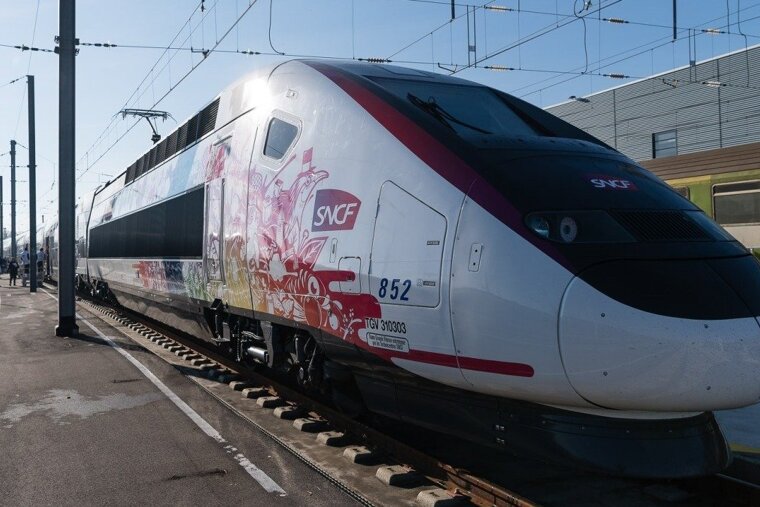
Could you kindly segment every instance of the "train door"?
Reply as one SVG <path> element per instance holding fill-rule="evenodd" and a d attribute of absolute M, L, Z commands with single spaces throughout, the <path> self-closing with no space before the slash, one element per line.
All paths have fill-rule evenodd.
<path fill-rule="evenodd" d="M 52 227 L 44 239 L 44 250 L 46 253 L 46 257 L 44 263 L 45 274 L 46 278 L 49 278 L 51 274 L 50 262 L 50 255 L 51 249 L 50 240 L 52 232 Z"/>
<path fill-rule="evenodd" d="M 207 287 L 212 296 L 218 294 L 224 281 L 223 258 L 223 213 L 224 191 L 224 179 L 220 177 L 210 181 L 206 184 L 205 221 L 205 246 L 204 257 L 207 282 Z"/>
<path fill-rule="evenodd" d="M 403 351 L 412 361 L 414 352 L 442 354 L 453 359 L 455 355 L 448 311 L 443 311 L 441 303 L 441 277 L 443 252 L 447 229 L 447 222 L 444 216 L 394 183 L 387 180 L 382 186 L 379 198 L 369 269 L 369 291 L 381 304 L 382 316 L 377 323 L 377 331 L 384 336 L 374 341 L 376 347 L 391 343 L 396 352 Z M 428 377 L 440 374 L 428 372 Z"/>
<path fill-rule="evenodd" d="M 405 306 L 436 307 L 440 301 L 440 282 L 443 247 L 446 230 L 446 220 L 442 215 L 392 182 L 386 181 L 381 188 L 372 248 L 370 289 L 382 304 Z"/>

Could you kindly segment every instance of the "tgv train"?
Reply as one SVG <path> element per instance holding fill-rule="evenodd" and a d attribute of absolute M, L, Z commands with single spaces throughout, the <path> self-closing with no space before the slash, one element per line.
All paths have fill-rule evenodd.
<path fill-rule="evenodd" d="M 365 410 L 478 442 L 620 475 L 643 477 L 680 477 L 714 473 L 729 464 L 731 454 L 711 411 L 748 405 L 760 401 L 760 266 L 744 247 L 666 184 L 602 142 L 527 103 L 482 85 L 423 71 L 367 64 L 291 61 L 250 74 L 232 86 L 126 169 L 120 177 L 80 200 L 77 210 L 77 276 L 82 287 L 113 296 L 123 305 L 218 344 L 242 361 L 294 373 L 302 384 L 331 394 L 337 405 L 351 414 Z"/>

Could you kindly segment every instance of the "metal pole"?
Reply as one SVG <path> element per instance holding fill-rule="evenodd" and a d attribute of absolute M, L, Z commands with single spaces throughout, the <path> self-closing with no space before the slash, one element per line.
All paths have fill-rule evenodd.
<path fill-rule="evenodd" d="M 468 61 L 468 66 L 471 65 L 471 53 L 472 53 L 471 49 L 472 47 L 470 41 L 470 9 L 469 5 L 466 6 L 467 12 L 467 39 Z"/>
<path fill-rule="evenodd" d="M 29 201 L 30 223 L 30 292 L 33 293 L 37 292 L 37 254 L 36 221 L 36 163 L 35 130 L 35 111 L 34 88 L 34 76 L 28 74 L 27 78 L 28 90 L 28 106 L 29 158 Z"/>
<path fill-rule="evenodd" d="M 478 61 L 477 50 L 477 10 L 473 5 L 473 43 L 474 63 L 474 67 L 477 68 Z"/>
<path fill-rule="evenodd" d="M 16 184 L 15 157 L 16 153 L 15 148 L 16 143 L 15 139 L 10 141 L 11 149 L 10 153 L 11 157 L 11 257 L 16 259 L 17 255 L 16 226 Z"/>
<path fill-rule="evenodd" d="M 3 210 L 4 212 L 3 204 L 4 206 L 3 199 L 3 178 L 4 177 L 0 176 L 0 249 L 3 249 L 0 253 L 0 257 L 3 257 L 5 253 L 3 245 L 4 243 L 4 225 L 3 221 L 4 215 Z"/>
<path fill-rule="evenodd" d="M 74 269 L 75 257 L 74 253 L 75 187 L 75 61 L 77 41 L 75 37 L 75 0 L 59 0 L 59 78 L 59 254 L 58 298 L 59 303 L 58 322 L 55 335 L 72 337 L 78 335 L 78 327 L 76 323 L 75 302 Z"/>
<path fill-rule="evenodd" d="M 674 42 L 677 38 L 677 0 L 673 0 L 672 6 L 673 18 L 673 36 L 672 38 Z"/>

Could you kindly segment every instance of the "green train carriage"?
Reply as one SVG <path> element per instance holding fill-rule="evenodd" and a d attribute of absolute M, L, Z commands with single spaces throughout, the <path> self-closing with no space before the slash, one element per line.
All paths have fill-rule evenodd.
<path fill-rule="evenodd" d="M 697 205 L 756 255 L 760 258 L 760 142 L 739 146 L 645 161 L 641 164 L 663 179 L 682 195 Z"/>

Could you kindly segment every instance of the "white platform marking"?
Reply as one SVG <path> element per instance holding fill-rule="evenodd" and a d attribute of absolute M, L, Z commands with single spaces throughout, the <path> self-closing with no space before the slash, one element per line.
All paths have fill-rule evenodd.
<path fill-rule="evenodd" d="M 215 440 L 230 455 L 230 449 L 234 449 L 222 435 L 159 379 L 146 367 L 125 350 L 117 343 L 103 333 L 86 319 L 79 319 L 131 363 L 165 395 L 207 435 Z M 277 493 L 281 496 L 285 496 L 286 492 L 272 479 L 263 471 L 257 467 L 241 453 L 237 453 L 232 456 L 241 467 L 269 493 Z M 55 296 L 43 289 L 42 291 L 55 300 L 58 300 Z"/>

